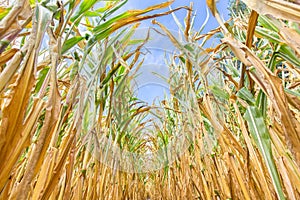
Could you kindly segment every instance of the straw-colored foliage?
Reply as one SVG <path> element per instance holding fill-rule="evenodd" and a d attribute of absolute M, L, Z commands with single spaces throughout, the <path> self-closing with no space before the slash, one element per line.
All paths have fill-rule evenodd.
<path fill-rule="evenodd" d="M 170 1 L 141 10 L 119 11 L 127 1 L 103 1 L 89 0 L 49 1 L 17 0 L 10 4 L 3 3 L 0 7 L 0 103 L 1 107 L 0 126 L 0 199 L 194 199 L 300 199 L 300 35 L 300 1 L 290 2 L 279 0 L 242 0 L 249 8 L 233 13 L 229 21 L 223 22 L 213 0 L 206 1 L 211 12 L 221 26 L 207 33 L 193 31 L 193 5 L 166 11 L 159 10 L 172 5 Z M 140 21 L 153 18 L 154 26 L 169 38 L 178 51 L 166 59 L 169 70 L 170 97 L 161 102 L 161 109 L 157 111 L 155 106 L 147 105 L 135 98 L 131 86 L 136 71 L 142 65 L 143 46 L 150 38 L 132 39 Z M 126 152 L 142 154 L 149 151 L 153 153 L 167 146 L 176 137 L 175 132 L 179 132 L 190 142 L 178 155 L 172 151 L 165 154 L 168 159 L 174 158 L 155 171 L 136 169 L 130 172 L 122 171 L 120 163 L 103 164 L 103 156 L 113 161 L 115 155 L 107 156 L 100 150 L 107 138 Z M 171 14 L 180 29 L 181 39 L 171 33 L 164 24 L 159 23 L 159 17 Z M 221 40 L 217 47 L 203 48 L 204 44 L 215 35 Z M 185 10 L 187 15 L 182 25 L 176 17 L 176 10 Z M 149 124 L 153 125 L 147 137 L 141 136 Z M 156 114 L 158 119 L 153 121 L 146 118 L 149 113 Z M 137 166 L 132 163 L 124 163 L 128 166 Z"/>

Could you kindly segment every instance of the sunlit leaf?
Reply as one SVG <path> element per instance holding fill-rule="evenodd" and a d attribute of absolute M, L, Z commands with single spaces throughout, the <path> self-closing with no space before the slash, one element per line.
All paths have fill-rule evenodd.
<path fill-rule="evenodd" d="M 85 38 L 80 36 L 74 36 L 76 37 L 71 38 L 66 41 L 62 47 L 61 54 L 62 54 L 66 53 L 69 49 L 73 47 Z"/>
<path fill-rule="evenodd" d="M 249 106 L 244 116 L 247 121 L 250 128 L 250 131 L 261 153 L 262 154 L 268 170 L 270 174 L 277 193 L 279 199 L 285 199 L 281 185 L 280 179 L 276 168 L 272 154 L 270 139 L 270 137 L 266 126 L 264 120 L 262 116 L 256 107 L 252 106 Z"/>

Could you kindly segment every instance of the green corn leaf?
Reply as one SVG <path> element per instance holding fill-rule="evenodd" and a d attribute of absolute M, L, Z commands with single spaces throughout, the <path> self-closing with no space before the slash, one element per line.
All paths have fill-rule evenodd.
<path fill-rule="evenodd" d="M 81 4 L 80 4 L 78 9 L 71 18 L 71 20 L 70 18 L 71 22 L 73 22 L 84 13 L 88 11 L 95 3 L 97 3 L 98 0 L 83 0 Z"/>
<path fill-rule="evenodd" d="M 12 8 L 5 8 L 0 6 L 0 20 L 1 20 L 8 14 L 11 9 Z"/>
<path fill-rule="evenodd" d="M 62 54 L 66 53 L 69 49 L 75 46 L 76 44 L 84 39 L 84 37 L 79 36 L 75 36 L 75 37 L 68 39 L 64 44 L 62 48 L 61 54 Z"/>
<path fill-rule="evenodd" d="M 213 86 L 209 88 L 212 90 L 213 94 L 220 98 L 228 100 L 229 99 L 229 95 L 226 91 L 215 85 L 213 85 Z"/>
<path fill-rule="evenodd" d="M 254 105 L 255 101 L 255 100 L 251 92 L 245 87 L 241 88 L 237 93 L 237 97 L 238 97 L 244 100 L 250 105 Z"/>
<path fill-rule="evenodd" d="M 266 119 L 267 115 L 267 97 L 263 91 L 261 90 L 260 90 L 258 95 L 257 98 L 256 104 L 259 109 L 261 112 L 264 119 Z"/>
<path fill-rule="evenodd" d="M 266 28 L 257 26 L 255 30 L 256 32 L 257 33 L 264 38 L 268 39 L 271 42 L 277 43 L 281 43 L 281 39 L 279 37 L 278 33 L 277 33 Z"/>
<path fill-rule="evenodd" d="M 123 0 L 122 2 L 121 0 L 119 4 L 114 6 L 114 7 L 110 9 L 106 9 L 106 11 L 103 16 L 102 19 L 104 19 L 116 12 L 116 11 L 124 6 L 128 1 L 129 0 Z"/>
<path fill-rule="evenodd" d="M 49 67 L 45 67 L 44 70 L 43 68 L 39 74 L 39 77 L 38 77 L 35 89 L 35 93 L 38 93 L 41 88 L 41 87 L 43 84 L 48 73 L 50 68 Z"/>
<path fill-rule="evenodd" d="M 281 185 L 280 179 L 273 159 L 271 147 L 271 143 L 269 133 L 261 113 L 259 111 L 256 106 L 249 106 L 244 116 L 244 117 L 247 122 L 249 126 L 250 132 L 256 144 L 262 155 L 266 165 L 269 172 L 275 189 L 278 197 L 280 199 L 285 199 L 285 198 Z"/>
<path fill-rule="evenodd" d="M 277 26 L 266 16 L 262 15 L 260 15 L 258 19 L 259 24 L 268 29 L 273 31 L 278 32 L 279 30 Z"/>
<path fill-rule="evenodd" d="M 286 92 L 293 95 L 298 97 L 299 99 L 300 97 L 300 93 L 289 89 L 287 88 L 284 89 L 285 91 Z"/>
<path fill-rule="evenodd" d="M 72 64 L 71 68 L 72 67 L 70 71 L 70 80 L 72 81 L 78 73 L 78 65 L 79 67 L 78 62 L 77 60 Z"/>
<path fill-rule="evenodd" d="M 239 70 L 237 70 L 234 66 L 233 62 L 231 61 L 232 60 L 228 61 L 228 64 L 226 63 L 223 64 L 226 66 L 227 70 L 230 70 L 231 74 L 232 72 L 233 77 L 239 77 L 240 75 Z"/>
<path fill-rule="evenodd" d="M 297 57 L 290 47 L 287 46 L 287 45 L 283 45 L 280 47 L 279 54 L 280 56 L 287 61 L 288 61 L 295 65 L 299 68 L 300 68 L 300 62 L 299 57 Z"/>

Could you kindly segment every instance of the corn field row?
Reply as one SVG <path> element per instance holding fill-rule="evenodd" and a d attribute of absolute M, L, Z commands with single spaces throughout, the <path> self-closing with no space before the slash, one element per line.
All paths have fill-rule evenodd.
<path fill-rule="evenodd" d="M 0 149 L 0 199 L 139 199 L 300 199 L 300 1 L 291 2 L 280 0 L 249 0 L 235 1 L 236 5 L 243 4 L 245 9 L 235 9 L 228 21 L 222 19 L 216 7 L 216 0 L 206 0 L 211 15 L 216 18 L 220 26 L 205 34 L 193 28 L 194 10 L 193 4 L 164 11 L 175 1 L 165 2 L 140 10 L 119 11 L 129 0 L 104 1 L 90 0 L 39 1 L 29 0 L 17 0 L 8 3 L 2 2 L 0 8 Z M 178 51 L 165 60 L 171 74 L 168 78 L 170 95 L 161 102 L 160 109 L 144 103 L 135 97 L 131 87 L 137 71 L 143 63 L 143 47 L 150 38 L 132 38 L 142 20 L 151 20 L 155 27 L 169 38 Z M 160 17 L 172 14 L 180 28 L 181 40 L 163 24 L 159 22 Z M 218 37 L 221 42 L 216 46 L 208 48 L 203 46 L 213 37 Z M 180 9 L 186 12 L 185 20 L 181 23 L 175 16 Z M 158 120 L 151 121 L 147 117 L 150 113 L 157 116 Z M 151 151 L 152 157 L 142 157 Z M 150 133 L 145 136 L 145 129 Z"/>

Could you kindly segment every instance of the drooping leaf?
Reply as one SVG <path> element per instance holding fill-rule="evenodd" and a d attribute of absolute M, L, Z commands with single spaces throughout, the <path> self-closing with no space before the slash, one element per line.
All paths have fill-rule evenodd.
<path fill-rule="evenodd" d="M 282 19 L 295 21 L 299 23 L 300 21 L 300 5 L 292 3 L 287 1 L 275 0 L 242 0 L 248 7 L 254 10 L 260 14 L 263 15 L 271 14 L 273 16 L 277 18 L 281 18 Z"/>
<path fill-rule="evenodd" d="M 285 199 L 285 197 L 282 188 L 280 179 L 277 170 L 272 153 L 271 144 L 269 133 L 262 116 L 258 109 L 254 106 L 249 106 L 244 116 L 244 117 L 248 123 L 250 130 L 251 134 L 255 141 L 257 146 L 259 149 L 262 155 L 270 175 L 275 189 L 278 197 L 280 199 Z"/>
<path fill-rule="evenodd" d="M 0 174 L 1 179 L 0 182 L 0 190 L 2 190 L 9 177 L 10 173 L 12 169 L 30 138 L 31 128 L 33 128 L 33 124 L 27 124 L 24 118 L 34 84 L 35 80 L 34 72 L 36 71 L 38 55 L 43 36 L 50 21 L 51 13 L 45 8 L 39 5 L 35 9 L 35 14 L 33 18 L 35 23 L 34 28 L 31 34 L 31 38 L 28 41 L 29 48 L 23 62 L 23 66 L 19 76 L 16 81 L 13 88 L 13 93 L 10 102 L 4 107 L 2 120 L 8 121 L 6 123 L 2 123 L 1 126 L 0 134 L 7 139 L 0 153 L 0 159 L 4 161 L 0 166 L 1 171 Z M 29 117 L 26 119 L 36 121 L 36 119 L 32 119 Z M 37 118 L 38 114 L 33 116 Z M 42 107 L 40 102 L 40 104 L 40 110 Z"/>

